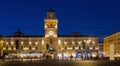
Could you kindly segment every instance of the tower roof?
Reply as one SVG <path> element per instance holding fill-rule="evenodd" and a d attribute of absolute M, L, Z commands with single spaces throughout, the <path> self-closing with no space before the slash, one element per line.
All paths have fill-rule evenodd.
<path fill-rule="evenodd" d="M 54 9 L 53 8 L 49 8 L 47 12 L 46 20 L 47 19 L 55 19 L 56 18 Z"/>
<path fill-rule="evenodd" d="M 48 11 L 49 12 L 55 12 L 53 8 L 49 8 Z"/>

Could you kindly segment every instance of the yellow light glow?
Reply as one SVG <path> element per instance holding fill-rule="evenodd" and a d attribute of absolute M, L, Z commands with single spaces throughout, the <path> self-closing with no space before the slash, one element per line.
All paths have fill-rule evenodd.
<path fill-rule="evenodd" d="M 72 53 L 72 56 L 75 57 L 76 57 L 76 53 Z"/>
<path fill-rule="evenodd" d="M 93 44 L 95 44 L 95 42 L 93 40 Z"/>
<path fill-rule="evenodd" d="M 65 40 L 64 42 L 65 46 L 67 43 Z"/>
<path fill-rule="evenodd" d="M 5 43 L 3 42 L 5 41 L 1 40 L 2 43 Z"/>
<path fill-rule="evenodd" d="M 34 46 L 32 49 L 33 50 L 35 50 Z"/>
<path fill-rule="evenodd" d="M 42 40 L 42 45 L 44 45 L 44 40 Z"/>
<path fill-rule="evenodd" d="M 68 50 L 72 50 L 72 48 L 67 48 Z"/>
<path fill-rule="evenodd" d="M 92 55 L 92 57 L 96 57 L 96 55 Z"/>
<path fill-rule="evenodd" d="M 98 47 L 94 48 L 97 50 L 98 50 Z"/>
<path fill-rule="evenodd" d="M 94 48 L 90 47 L 91 50 Z"/>
<path fill-rule="evenodd" d="M 3 50 L 6 50 L 5 46 L 4 48 L 3 46 Z"/>
<path fill-rule="evenodd" d="M 92 40 L 89 39 L 88 41 L 90 42 Z"/>
<path fill-rule="evenodd" d="M 78 48 L 79 47 L 75 47 L 76 51 Z"/>
<path fill-rule="evenodd" d="M 29 48 L 27 47 L 22 48 L 25 50 L 29 50 Z"/>
<path fill-rule="evenodd" d="M 81 49 L 83 49 L 82 46 Z"/>
<path fill-rule="evenodd" d="M 38 43 L 39 42 L 35 42 L 36 46 Z"/>
<path fill-rule="evenodd" d="M 89 44 L 89 41 L 87 41 L 87 44 Z"/>
<path fill-rule="evenodd" d="M 74 40 L 73 42 L 72 40 L 72 44 L 75 44 Z"/>
<path fill-rule="evenodd" d="M 12 40 L 11 42 L 12 46 L 14 43 Z"/>
<path fill-rule="evenodd" d="M 62 54 L 58 54 L 59 57 L 62 57 Z"/>
<path fill-rule="evenodd" d="M 9 50 L 11 50 L 10 46 L 8 49 Z"/>
<path fill-rule="evenodd" d="M 21 53 L 20 57 L 23 58 L 24 57 Z"/>
<path fill-rule="evenodd" d="M 24 42 L 21 42 L 22 45 Z"/>
<path fill-rule="evenodd" d="M 120 55 L 116 55 L 119 57 L 120 57 Z"/>
<path fill-rule="evenodd" d="M 79 44 L 81 44 L 80 40 L 78 43 Z"/>
<path fill-rule="evenodd" d="M 13 49 L 16 50 L 16 48 Z"/>
<path fill-rule="evenodd" d="M 8 44 L 8 42 L 5 43 Z"/>
<path fill-rule="evenodd" d="M 30 44 L 32 44 L 31 40 L 29 43 Z"/>
<path fill-rule="evenodd" d="M 64 57 L 68 57 L 68 54 L 66 53 L 65 52 Z"/>
<path fill-rule="evenodd" d="M 83 41 L 86 42 L 86 40 Z"/>

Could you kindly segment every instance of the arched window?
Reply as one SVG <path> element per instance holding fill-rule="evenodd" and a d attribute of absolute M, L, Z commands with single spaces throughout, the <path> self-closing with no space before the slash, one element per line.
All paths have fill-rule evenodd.
<path fill-rule="evenodd" d="M 75 46 L 73 44 L 72 49 L 75 50 Z"/>
<path fill-rule="evenodd" d="M 21 50 L 23 50 L 23 46 L 21 46 Z"/>
<path fill-rule="evenodd" d="M 38 46 L 35 46 L 35 50 L 38 50 Z"/>
<path fill-rule="evenodd" d="M 87 46 L 87 50 L 89 50 L 89 46 Z"/>
<path fill-rule="evenodd" d="M 67 46 L 65 46 L 65 50 L 67 50 Z"/>
<path fill-rule="evenodd" d="M 29 46 L 29 50 L 32 50 L 32 46 Z"/>
<path fill-rule="evenodd" d="M 16 49 L 19 49 L 19 40 L 14 41 L 16 42 L 15 45 Z"/>
<path fill-rule="evenodd" d="M 50 44 L 52 44 L 52 39 L 50 39 Z"/>
<path fill-rule="evenodd" d="M 79 44 L 78 49 L 81 50 L 81 46 Z"/>
<path fill-rule="evenodd" d="M 95 49 L 95 46 L 93 44 L 93 49 Z"/>
<path fill-rule="evenodd" d="M 14 46 L 11 46 L 11 50 L 14 50 Z"/>
<path fill-rule="evenodd" d="M 84 41 L 82 41 L 82 45 L 83 49 L 86 49 L 86 45 Z"/>
<path fill-rule="evenodd" d="M 6 46 L 6 50 L 8 50 L 8 46 Z"/>

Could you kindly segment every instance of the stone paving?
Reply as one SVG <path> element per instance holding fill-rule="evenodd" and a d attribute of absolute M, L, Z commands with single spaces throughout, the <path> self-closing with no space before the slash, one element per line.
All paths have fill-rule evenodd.
<path fill-rule="evenodd" d="M 0 66 L 120 66 L 120 61 L 91 61 L 93 60 L 85 61 L 56 61 L 50 60 L 46 60 L 44 61 L 3 61 L 5 62 L 1 61 L 0 62 Z"/>

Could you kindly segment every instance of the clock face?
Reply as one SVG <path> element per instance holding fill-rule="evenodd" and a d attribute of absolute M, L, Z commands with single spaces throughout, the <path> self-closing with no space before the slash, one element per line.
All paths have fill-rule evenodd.
<path fill-rule="evenodd" d="M 49 31 L 49 35 L 53 35 L 54 32 L 53 31 Z"/>

